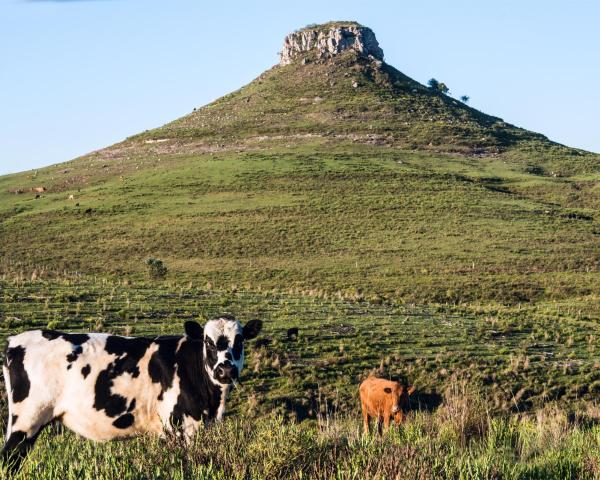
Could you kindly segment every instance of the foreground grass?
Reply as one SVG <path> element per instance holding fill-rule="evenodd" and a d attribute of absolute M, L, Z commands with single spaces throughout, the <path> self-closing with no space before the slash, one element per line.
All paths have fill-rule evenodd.
<path fill-rule="evenodd" d="M 99 444 L 77 438 L 71 433 L 48 432 L 43 434 L 18 478 L 55 479 L 278 479 L 498 479 L 600 479 L 600 427 L 591 416 L 584 421 L 570 423 L 564 411 L 548 408 L 531 417 L 490 418 L 474 398 L 452 397 L 434 414 L 412 413 L 407 423 L 383 436 L 363 436 L 356 418 L 321 419 L 317 422 L 289 423 L 276 414 L 257 420 L 240 417 L 230 419 L 202 430 L 188 447 L 178 438 L 162 439 L 143 437 L 129 441 Z M 589 414 L 598 415 L 597 408 Z"/>

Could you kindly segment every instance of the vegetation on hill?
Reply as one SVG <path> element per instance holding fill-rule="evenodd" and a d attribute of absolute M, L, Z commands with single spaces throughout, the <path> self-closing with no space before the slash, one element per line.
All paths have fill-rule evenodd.
<path fill-rule="evenodd" d="M 345 295 L 377 295 L 407 302 L 453 303 L 479 301 L 516 302 L 575 299 L 585 305 L 597 304 L 600 256 L 599 193 L 595 174 L 560 177 L 549 176 L 541 167 L 519 167 L 500 158 L 459 157 L 402 151 L 391 147 L 309 138 L 287 145 L 283 142 L 258 142 L 256 149 L 190 154 L 146 152 L 129 160 L 90 157 L 39 171 L 34 179 L 22 174 L 0 178 L 0 246 L 4 271 L 44 269 L 145 276 L 147 258 L 161 258 L 172 274 L 224 287 L 234 284 L 249 287 L 320 289 Z M 15 186 L 23 188 L 39 184 L 49 188 L 38 200 L 31 192 L 17 195 L 8 192 Z"/>

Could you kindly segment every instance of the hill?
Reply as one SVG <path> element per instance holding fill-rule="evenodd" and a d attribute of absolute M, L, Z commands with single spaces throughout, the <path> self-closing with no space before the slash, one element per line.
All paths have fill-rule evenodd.
<path fill-rule="evenodd" d="M 600 156 L 560 145 L 540 135 L 514 126 L 421 85 L 384 62 L 373 32 L 353 22 L 335 22 L 320 26 L 310 26 L 286 37 L 281 62 L 246 86 L 165 126 L 133 136 L 118 144 L 60 165 L 0 178 L 0 246 L 4 271 L 60 270 L 140 276 L 148 257 L 162 258 L 173 274 L 221 285 L 327 291 L 344 296 L 392 297 L 406 301 L 433 302 L 564 300 L 596 304 L 599 262 Z M 46 187 L 37 199 L 33 187 Z"/>

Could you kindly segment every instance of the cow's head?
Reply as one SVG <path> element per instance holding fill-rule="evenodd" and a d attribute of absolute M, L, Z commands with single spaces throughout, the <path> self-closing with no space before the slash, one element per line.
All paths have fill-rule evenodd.
<path fill-rule="evenodd" d="M 387 387 L 384 389 L 385 393 L 390 395 L 393 397 L 392 412 L 395 423 L 399 425 L 404 421 L 406 412 L 409 406 L 409 397 L 415 390 L 415 386 L 407 387 L 403 386 L 400 382 L 395 382 L 394 387 Z"/>
<path fill-rule="evenodd" d="M 204 367 L 213 383 L 222 385 L 231 384 L 237 380 L 243 367 L 244 355 L 244 340 L 248 340 L 256 337 L 262 328 L 262 320 L 251 320 L 244 327 L 232 316 L 224 315 L 218 318 L 208 321 L 203 328 L 197 323 L 191 321 L 185 322 L 185 331 L 187 336 L 196 340 L 203 339 L 203 349 Z"/>

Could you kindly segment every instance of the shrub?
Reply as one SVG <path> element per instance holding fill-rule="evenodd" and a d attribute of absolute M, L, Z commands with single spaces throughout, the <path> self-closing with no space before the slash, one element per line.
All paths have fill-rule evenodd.
<path fill-rule="evenodd" d="M 148 268 L 148 274 L 151 279 L 164 279 L 167 274 L 167 268 L 162 261 L 162 260 L 151 258 L 146 261 Z"/>
<path fill-rule="evenodd" d="M 440 93 L 447 94 L 449 93 L 449 89 L 445 83 L 441 82 L 434 78 L 432 78 L 428 81 L 428 85 L 431 90 L 435 91 Z"/>

